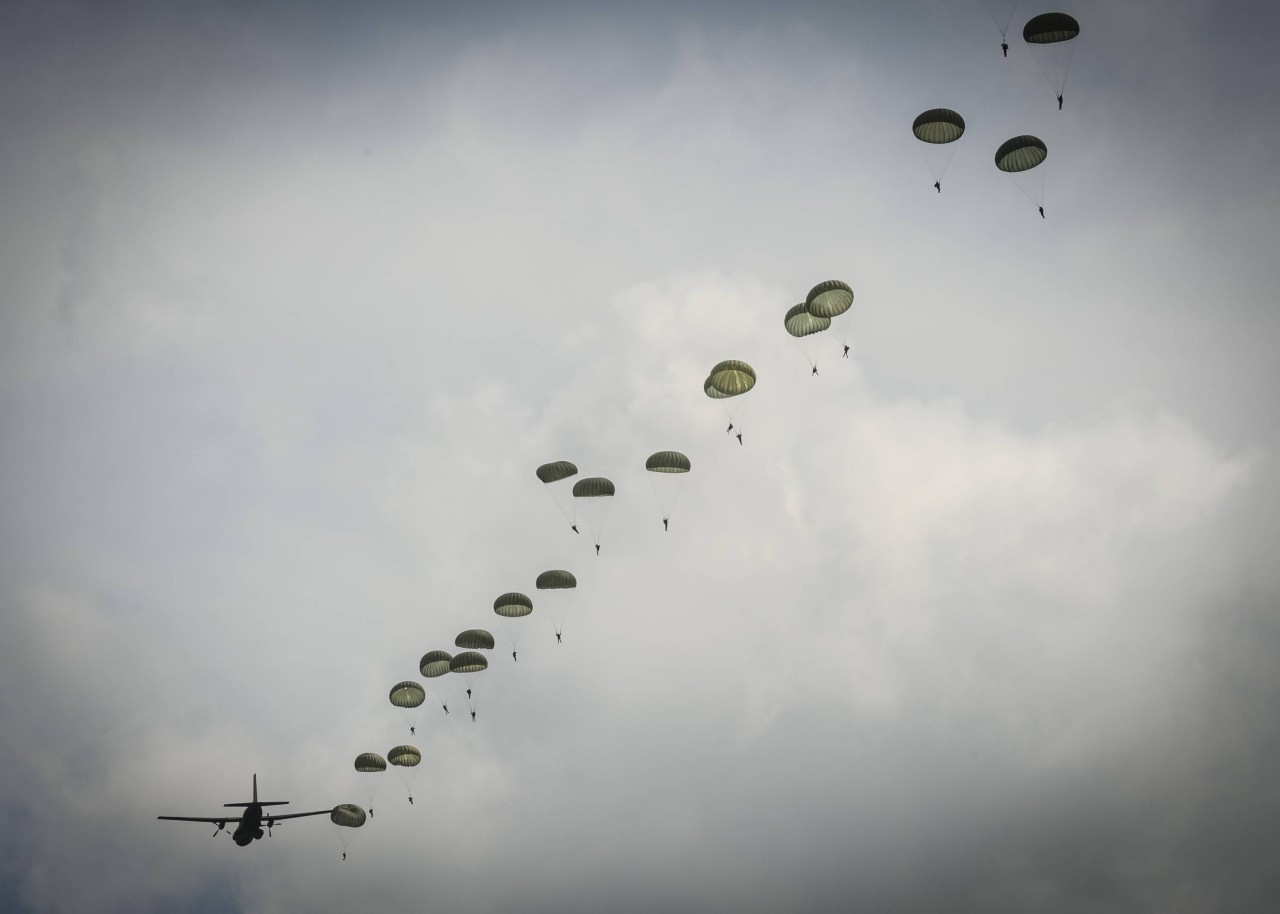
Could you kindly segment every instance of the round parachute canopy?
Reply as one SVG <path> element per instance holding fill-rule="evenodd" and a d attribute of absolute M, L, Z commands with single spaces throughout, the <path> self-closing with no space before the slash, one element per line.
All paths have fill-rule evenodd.
<path fill-rule="evenodd" d="M 449 672 L 449 666 L 452 656 L 449 652 L 441 650 L 433 650 L 423 655 L 420 662 L 420 674 L 427 678 L 436 678 Z"/>
<path fill-rule="evenodd" d="M 1080 34 L 1080 28 L 1078 21 L 1067 13 L 1051 12 L 1038 15 L 1029 20 L 1024 27 L 1023 34 L 1024 40 L 1030 44 L 1052 44 L 1072 40 Z"/>
<path fill-rule="evenodd" d="M 556 461 L 539 466 L 536 471 L 537 477 L 544 483 L 550 483 L 574 476 L 578 473 L 577 467 L 569 461 Z"/>
<path fill-rule="evenodd" d="M 725 360 L 714 366 L 709 375 L 708 384 L 725 397 L 733 397 L 750 391 L 756 383 L 756 373 L 750 365 L 741 360 Z"/>
<path fill-rule="evenodd" d="M 954 110 L 945 108 L 934 108 L 921 113 L 913 122 L 912 130 L 917 139 L 929 144 L 947 144 L 957 140 L 964 134 L 965 124 L 963 117 Z"/>
<path fill-rule="evenodd" d="M 580 480 L 573 487 L 572 493 L 575 498 L 609 497 L 615 494 L 614 484 L 606 478 L 600 477 L 591 477 Z"/>
<path fill-rule="evenodd" d="M 385 771 L 387 766 L 386 760 L 379 754 L 372 752 L 366 752 L 357 756 L 354 763 L 355 770 L 360 773 L 373 773 Z"/>
<path fill-rule="evenodd" d="M 1021 135 L 1008 140 L 999 147 L 995 155 L 995 164 L 999 170 L 1010 173 L 1016 173 L 1026 171 L 1040 165 L 1047 157 L 1047 148 L 1043 141 L 1032 135 Z"/>
<path fill-rule="evenodd" d="M 485 656 L 474 651 L 468 651 L 455 656 L 451 662 L 451 672 L 458 673 L 475 673 L 487 669 L 488 662 Z"/>
<path fill-rule="evenodd" d="M 417 767 L 421 761 L 421 755 L 418 749 L 411 745 L 401 745 L 389 750 L 387 758 L 391 765 L 406 768 Z"/>
<path fill-rule="evenodd" d="M 354 804 L 347 803 L 339 805 L 333 808 L 330 815 L 332 823 L 341 827 L 356 828 L 363 826 L 367 817 L 364 809 Z"/>
<path fill-rule="evenodd" d="M 848 284 L 838 280 L 828 280 L 814 286 L 807 295 L 805 303 L 808 311 L 817 317 L 834 318 L 848 311 L 854 298 L 854 293 Z"/>
<path fill-rule="evenodd" d="M 538 590 L 555 589 L 565 589 L 576 588 L 577 584 L 576 578 L 571 572 L 564 570 L 549 570 L 539 574 L 534 585 Z"/>
<path fill-rule="evenodd" d="M 832 320 L 827 317 L 819 317 L 810 313 L 804 303 L 800 303 L 789 309 L 784 318 L 784 326 L 788 333 L 794 337 L 801 338 L 827 330 L 830 326 Z"/>
<path fill-rule="evenodd" d="M 493 635 L 485 629 L 472 629 L 460 633 L 455 640 L 455 646 L 469 650 L 492 650 L 495 646 L 495 640 Z M 452 663 L 455 658 L 451 658 L 450 665 L 450 671 L 454 669 Z"/>
<path fill-rule="evenodd" d="M 517 618 L 529 615 L 533 610 L 533 605 L 531 599 L 522 593 L 511 592 L 502 595 L 494 601 L 494 611 L 497 615 L 508 618 Z"/>
<path fill-rule="evenodd" d="M 393 706 L 411 709 L 419 706 L 425 701 L 425 692 L 422 686 L 414 681 L 404 681 L 393 687 L 388 695 Z"/>
<path fill-rule="evenodd" d="M 704 382 L 704 393 L 709 397 L 713 399 L 725 399 L 730 396 L 716 389 L 712 382 L 710 375 Z"/>
<path fill-rule="evenodd" d="M 651 455 L 646 461 L 645 468 L 649 471 L 657 473 L 675 474 L 688 473 L 691 469 L 691 463 L 685 454 L 675 451 L 659 451 Z"/>

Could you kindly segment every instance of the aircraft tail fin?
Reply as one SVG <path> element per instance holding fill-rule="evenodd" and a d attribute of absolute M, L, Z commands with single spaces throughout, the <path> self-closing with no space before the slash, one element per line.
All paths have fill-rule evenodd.
<path fill-rule="evenodd" d="M 247 807 L 252 805 L 265 806 L 288 805 L 288 801 L 259 801 L 257 788 L 256 773 L 253 776 L 253 799 L 251 802 L 229 803 L 223 805 L 227 807 Z"/>

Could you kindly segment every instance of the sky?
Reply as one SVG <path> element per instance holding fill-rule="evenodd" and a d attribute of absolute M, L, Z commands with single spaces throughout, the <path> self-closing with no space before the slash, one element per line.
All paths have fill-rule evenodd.
<path fill-rule="evenodd" d="M 1064 4 L 1081 25 L 1061 108 L 1018 30 L 1039 8 L 1016 5 L 1007 60 L 983 2 L 392 3 L 12 3 L 0 9 L 0 840 L 0 907 L 14 911 L 362 911 L 411 904 L 458 911 L 1256 912 L 1276 907 L 1280 669 L 1280 475 L 1277 136 L 1273 6 L 1192 1 Z M 211 816 L 252 789 L 301 811 L 368 801 L 352 760 L 408 741 L 423 752 L 411 793 L 389 772 L 348 848 L 325 817 L 287 822 L 248 848 L 156 815 Z M 448 717 L 427 702 L 413 736 L 387 692 L 463 628 L 497 635 L 472 723 L 456 690 Z M 567 525 L 533 470 L 557 459 L 616 482 L 599 554 Z M 828 278 L 855 290 L 812 373 L 781 317 Z M 955 108 L 968 123 L 937 192 L 910 124 L 929 107 Z M 992 160 L 997 145 L 1021 133 L 1044 139 L 1043 218 Z M 721 359 L 745 359 L 759 376 L 736 416 L 740 446 L 701 382 Z M 693 463 L 665 533 L 643 460 L 671 448 Z M 548 568 L 571 569 L 580 581 L 559 645 L 533 580 Z M 535 597 L 515 663 L 492 600 L 510 590 Z"/>

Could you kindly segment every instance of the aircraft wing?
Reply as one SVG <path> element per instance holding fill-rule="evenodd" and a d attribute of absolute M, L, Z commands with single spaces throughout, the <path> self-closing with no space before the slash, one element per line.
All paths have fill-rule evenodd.
<path fill-rule="evenodd" d="M 185 817 L 163 816 L 156 817 L 161 820 L 189 821 L 196 822 L 201 822 L 213 824 L 228 823 L 237 823 L 241 821 L 241 817 Z"/>
<path fill-rule="evenodd" d="M 279 822 L 280 820 L 319 815 L 330 815 L 333 809 L 326 809 L 317 811 L 307 812 L 292 813 L 280 815 L 273 815 L 263 814 L 263 821 Z"/>

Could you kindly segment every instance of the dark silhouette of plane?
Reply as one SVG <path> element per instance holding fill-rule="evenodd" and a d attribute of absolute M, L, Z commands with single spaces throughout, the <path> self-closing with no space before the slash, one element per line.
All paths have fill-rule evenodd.
<path fill-rule="evenodd" d="M 228 807 L 244 807 L 245 811 L 242 817 L 191 817 L 157 816 L 161 820 L 203 822 L 218 825 L 214 836 L 223 831 L 228 823 L 239 823 L 231 836 L 236 844 L 242 847 L 249 845 L 254 839 L 261 839 L 264 835 L 263 825 L 265 824 L 265 833 L 269 835 L 274 824 L 280 820 L 320 815 L 328 815 L 333 811 L 329 809 L 307 812 L 263 816 L 263 806 L 287 805 L 287 801 L 259 801 L 255 773 L 253 777 L 253 798 L 251 802 L 229 803 L 224 805 Z"/>

